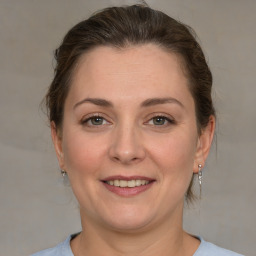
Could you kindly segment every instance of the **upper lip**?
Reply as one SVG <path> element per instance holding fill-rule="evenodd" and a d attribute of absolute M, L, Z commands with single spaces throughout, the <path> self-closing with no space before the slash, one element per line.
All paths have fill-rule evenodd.
<path fill-rule="evenodd" d="M 155 179 L 149 177 L 141 176 L 127 176 L 117 175 L 115 176 L 110 176 L 103 179 L 101 180 L 103 181 L 118 180 L 124 180 L 128 181 L 133 180 L 141 180 L 154 181 Z"/>

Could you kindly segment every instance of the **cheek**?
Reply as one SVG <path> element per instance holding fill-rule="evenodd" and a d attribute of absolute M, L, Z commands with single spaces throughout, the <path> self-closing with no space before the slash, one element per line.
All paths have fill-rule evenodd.
<path fill-rule="evenodd" d="M 98 139 L 93 136 L 86 136 L 81 130 L 76 132 L 66 132 L 67 136 L 63 140 L 63 147 L 65 166 L 70 173 L 70 175 L 82 174 L 82 173 L 86 174 L 94 172 L 100 168 L 98 167 L 102 164 L 101 160 L 105 153 L 106 152 L 105 143 Z"/>
<path fill-rule="evenodd" d="M 161 145 L 154 147 L 154 152 L 152 152 L 152 157 L 154 154 L 154 162 L 157 167 L 160 171 L 158 172 L 161 189 L 159 194 L 159 198 L 163 199 L 166 211 L 170 211 L 170 205 L 180 202 L 183 202 L 185 195 L 191 181 L 193 174 L 193 167 L 196 148 L 195 146 L 194 139 L 185 135 L 175 136 L 171 136 L 167 139 L 162 140 Z"/>
<path fill-rule="evenodd" d="M 193 170 L 193 166 L 196 150 L 196 136 L 192 137 L 190 132 L 184 132 L 182 133 L 174 133 L 167 136 L 163 136 L 163 137 L 156 140 L 151 140 L 151 153 L 152 157 L 157 165 L 161 168 L 162 172 L 161 174 L 165 176 L 172 176 L 177 178 L 184 179 L 184 175 L 187 174 L 188 180 L 192 174 Z"/>

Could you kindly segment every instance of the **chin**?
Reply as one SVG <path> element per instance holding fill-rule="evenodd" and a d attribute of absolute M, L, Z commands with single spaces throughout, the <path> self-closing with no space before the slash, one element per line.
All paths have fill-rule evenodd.
<path fill-rule="evenodd" d="M 153 217 L 152 209 L 147 209 L 148 211 L 139 207 L 140 208 L 134 208 L 130 206 L 126 206 L 128 207 L 123 207 L 120 211 L 120 209 L 116 211 L 105 212 L 104 216 L 100 216 L 102 222 L 103 220 L 104 224 L 104 225 L 109 227 L 110 229 L 121 232 L 137 232 L 143 230 L 152 223 Z"/>
<path fill-rule="evenodd" d="M 116 231 L 121 232 L 133 233 L 138 232 L 144 230 L 149 226 L 151 220 L 139 218 L 132 218 L 126 217 L 128 218 L 120 218 L 116 221 L 117 220 L 108 221 L 108 224 L 111 229 Z"/>

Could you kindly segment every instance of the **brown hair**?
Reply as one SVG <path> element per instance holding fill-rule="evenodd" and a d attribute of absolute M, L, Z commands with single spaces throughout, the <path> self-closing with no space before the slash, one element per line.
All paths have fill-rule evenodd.
<path fill-rule="evenodd" d="M 133 5 L 122 7 L 113 7 L 105 9 L 95 14 L 88 19 L 81 22 L 76 25 L 66 34 L 60 46 L 55 52 L 56 65 L 54 78 L 46 96 L 46 105 L 48 112 L 49 120 L 54 122 L 58 130 L 61 131 L 63 115 L 64 105 L 72 79 L 72 74 L 76 65 L 83 54 L 98 46 L 110 46 L 120 48 L 124 48 L 130 45 L 136 45 L 149 43 L 153 43 L 166 50 L 175 53 L 181 57 L 182 63 L 189 82 L 189 89 L 194 99 L 196 111 L 197 124 L 199 132 L 208 125 L 210 116 L 215 114 L 211 96 L 212 80 L 212 76 L 201 48 L 195 38 L 195 34 L 191 28 L 172 18 L 162 12 L 152 9 L 145 5 Z M 192 186 L 192 180 L 186 195 L 188 200 L 193 199 Z"/>

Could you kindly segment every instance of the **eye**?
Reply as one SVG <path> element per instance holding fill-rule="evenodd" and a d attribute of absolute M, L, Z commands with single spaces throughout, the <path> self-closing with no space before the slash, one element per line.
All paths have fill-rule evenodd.
<path fill-rule="evenodd" d="M 101 117 L 93 117 L 88 120 L 92 125 L 102 125 L 104 123 L 104 119 Z"/>
<path fill-rule="evenodd" d="M 174 124 L 175 123 L 174 120 L 173 120 L 170 118 L 165 116 L 159 115 L 158 116 L 154 116 L 154 117 L 150 119 L 148 123 L 151 125 L 158 126 L 166 126 L 170 124 Z"/>
<path fill-rule="evenodd" d="M 97 115 L 93 116 L 91 116 L 81 121 L 82 124 L 88 126 L 98 126 L 105 125 L 109 123 L 106 119 L 101 116 Z"/>

